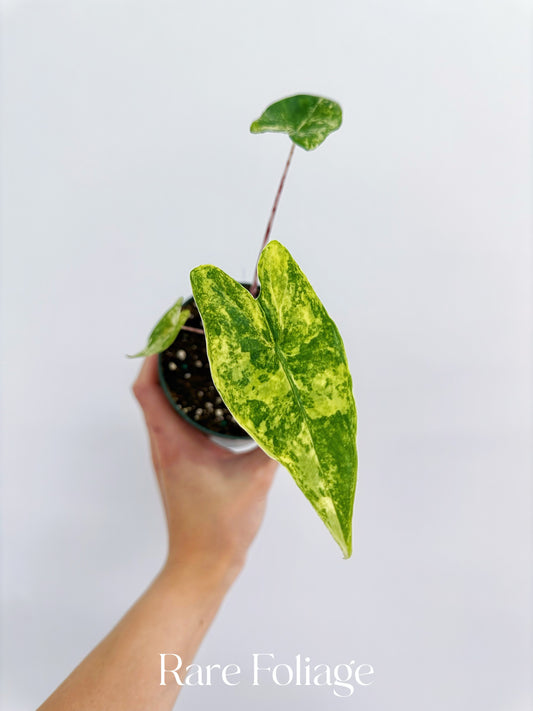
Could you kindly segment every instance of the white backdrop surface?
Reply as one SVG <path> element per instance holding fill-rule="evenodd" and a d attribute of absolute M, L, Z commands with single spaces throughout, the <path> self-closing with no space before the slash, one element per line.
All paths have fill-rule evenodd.
<path fill-rule="evenodd" d="M 20 711 L 37 706 L 111 627 L 155 575 L 164 556 L 164 527 L 141 416 L 129 388 L 140 364 L 123 358 L 141 346 L 156 317 L 180 295 L 190 294 L 188 271 L 199 263 L 216 263 L 238 279 L 249 278 L 289 145 L 285 136 L 250 136 L 247 126 L 269 103 L 290 93 L 318 93 L 335 98 L 344 108 L 344 126 L 314 153 L 296 152 L 273 234 L 291 250 L 341 329 L 353 373 L 359 417 L 360 468 L 354 521 L 355 555 L 346 562 L 285 470 L 278 471 L 265 521 L 242 573 L 202 646 L 197 661 L 239 664 L 249 670 L 253 652 L 268 652 L 290 664 L 297 653 L 331 665 L 352 661 L 373 664 L 375 681 L 349 699 L 334 698 L 331 689 L 240 685 L 185 690 L 177 705 L 184 709 L 344 708 L 449 711 L 526 711 L 531 708 L 531 630 L 530 341 L 530 5 L 512 0 L 301 1 L 176 3 L 159 0 L 9 0 L 2 10 L 2 366 L 3 376 L 2 509 L 2 709 Z"/>

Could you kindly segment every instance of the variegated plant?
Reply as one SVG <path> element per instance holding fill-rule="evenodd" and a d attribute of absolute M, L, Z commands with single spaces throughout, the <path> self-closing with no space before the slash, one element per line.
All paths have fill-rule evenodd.
<path fill-rule="evenodd" d="M 352 553 L 352 515 L 357 473 L 356 414 L 351 377 L 341 336 L 304 274 L 286 248 L 276 241 L 268 242 L 273 221 L 295 145 L 311 151 L 342 124 L 342 111 L 337 103 L 321 97 L 298 95 L 274 103 L 250 126 L 253 133 L 269 131 L 287 133 L 293 142 L 270 216 L 252 286 L 249 291 L 216 266 L 204 265 L 191 270 L 191 283 L 195 301 L 202 318 L 212 378 L 228 409 L 244 430 L 249 433 L 261 448 L 285 467 L 315 509 L 347 558 Z M 153 330 L 146 348 L 137 355 L 159 352 L 175 339 L 187 318 L 178 302 L 164 316 Z"/>

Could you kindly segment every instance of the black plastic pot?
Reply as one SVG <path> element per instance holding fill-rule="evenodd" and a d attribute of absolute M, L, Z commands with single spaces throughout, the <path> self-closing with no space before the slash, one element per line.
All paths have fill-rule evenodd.
<path fill-rule="evenodd" d="M 213 382 L 206 350 L 205 334 L 182 329 L 171 346 L 161 353 L 158 358 L 159 380 L 165 395 L 175 411 L 193 426 L 207 434 L 234 440 L 251 441 L 250 437 L 237 423 L 225 405 Z M 202 322 L 195 301 L 191 296 L 182 306 L 192 312 L 185 325 L 197 329 L 202 329 Z M 242 284 L 248 288 L 250 284 Z"/>

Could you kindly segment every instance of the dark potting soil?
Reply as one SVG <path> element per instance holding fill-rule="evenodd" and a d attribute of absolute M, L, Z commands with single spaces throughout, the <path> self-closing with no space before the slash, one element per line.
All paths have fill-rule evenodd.
<path fill-rule="evenodd" d="M 250 437 L 235 420 L 225 405 L 212 380 L 204 334 L 187 331 L 182 329 L 171 346 L 160 354 L 160 363 L 166 386 L 175 403 L 191 420 L 214 433 L 238 437 Z M 184 303 L 183 307 L 192 312 L 185 326 L 203 328 L 202 321 L 195 303 L 192 298 Z"/>

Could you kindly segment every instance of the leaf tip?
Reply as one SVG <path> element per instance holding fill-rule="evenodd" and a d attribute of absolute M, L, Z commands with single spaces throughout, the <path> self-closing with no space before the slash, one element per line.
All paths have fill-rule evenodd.
<path fill-rule="evenodd" d="M 203 268 L 200 264 L 200 266 L 194 267 L 190 272 L 190 278 L 192 282 L 192 279 L 196 278 L 199 273 L 203 270 Z"/>
<path fill-rule="evenodd" d="M 346 560 L 350 559 L 352 555 L 352 544 L 351 540 L 347 541 L 343 539 L 344 540 L 338 540 L 337 542 L 339 545 L 343 554 L 343 559 Z"/>
<path fill-rule="evenodd" d="M 213 268 L 212 265 L 199 265 L 192 269 L 189 275 L 191 285 L 194 299 L 198 302 L 199 293 L 202 283 L 206 280 L 208 273 L 209 268 Z"/>

